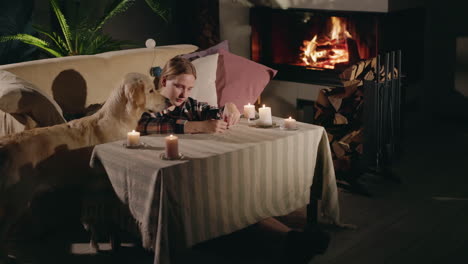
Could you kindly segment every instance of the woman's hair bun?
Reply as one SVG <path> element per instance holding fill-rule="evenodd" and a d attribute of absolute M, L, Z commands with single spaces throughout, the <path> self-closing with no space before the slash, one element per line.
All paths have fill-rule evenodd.
<path fill-rule="evenodd" d="M 154 77 L 160 77 L 162 73 L 162 68 L 158 66 L 156 67 L 151 67 L 150 70 L 150 75 Z"/>

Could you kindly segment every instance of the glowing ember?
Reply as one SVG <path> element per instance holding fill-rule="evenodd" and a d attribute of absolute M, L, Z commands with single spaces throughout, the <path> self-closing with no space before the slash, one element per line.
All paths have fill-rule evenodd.
<path fill-rule="evenodd" d="M 348 51 L 347 38 L 352 38 L 351 34 L 347 30 L 345 21 L 337 17 L 331 17 L 331 30 L 327 36 L 319 36 L 315 35 L 312 40 L 303 42 L 303 47 L 301 47 L 302 54 L 301 55 L 301 60 L 308 66 L 331 69 L 335 69 L 335 64 L 341 63 L 345 63 L 349 61 L 349 55 Z"/>

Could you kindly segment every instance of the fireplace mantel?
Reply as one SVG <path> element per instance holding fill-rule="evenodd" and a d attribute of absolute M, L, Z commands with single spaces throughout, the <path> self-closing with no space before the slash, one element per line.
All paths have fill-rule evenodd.
<path fill-rule="evenodd" d="M 384 13 L 404 9 L 417 7 L 423 4 L 424 0 L 415 0 L 411 1 L 403 0 L 233 0 L 233 1 L 249 7 L 258 6 L 265 6 L 274 8 L 289 9 L 317 9 L 339 11 L 348 11 L 371 12 L 382 12 Z"/>

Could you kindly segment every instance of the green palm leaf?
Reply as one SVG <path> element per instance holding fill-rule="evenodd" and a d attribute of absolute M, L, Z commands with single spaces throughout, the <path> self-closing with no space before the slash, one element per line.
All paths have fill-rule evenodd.
<path fill-rule="evenodd" d="M 68 22 L 59 6 L 59 0 L 49 0 L 50 4 L 59 23 L 62 31 L 54 32 L 40 27 L 36 25 L 34 27 L 46 41 L 27 34 L 20 34 L 0 37 L 0 42 L 5 42 L 11 40 L 17 40 L 37 47 L 56 57 L 75 55 L 88 55 L 126 48 L 138 47 L 129 41 L 122 41 L 116 40 L 102 32 L 102 27 L 108 20 L 121 13 L 123 13 L 137 1 L 135 0 L 113 0 L 111 4 L 107 6 L 103 17 L 95 23 L 88 11 L 83 17 L 77 9 L 80 5 L 76 3 L 70 5 L 69 12 L 75 11 L 75 15 L 68 13 L 67 17 L 69 20 Z M 169 9 L 164 9 L 160 3 L 163 0 L 145 0 L 148 6 L 157 14 L 167 22 L 170 18 L 170 14 Z"/>
<path fill-rule="evenodd" d="M 61 11 L 57 2 L 57 0 L 50 0 L 51 5 L 60 25 L 64 37 L 67 44 L 67 48 L 69 52 L 69 53 L 73 53 L 73 47 L 71 43 L 72 38 L 71 34 L 70 29 L 66 20 L 65 17 Z"/>
<path fill-rule="evenodd" d="M 127 9 L 135 3 L 135 0 L 116 0 L 110 5 L 109 6 L 105 13 L 107 14 L 101 20 L 93 30 L 93 31 L 97 31 L 100 30 L 107 21 L 118 14 L 125 12 Z"/>
<path fill-rule="evenodd" d="M 49 44 L 45 41 L 36 37 L 32 36 L 28 34 L 15 34 L 17 35 L 5 36 L 1 36 L 0 38 L 0 42 L 4 42 L 13 40 L 17 40 L 27 44 L 33 45 L 44 50 L 52 55 L 56 57 L 62 57 L 63 55 L 51 48 L 50 48 Z"/>
<path fill-rule="evenodd" d="M 161 6 L 160 2 L 157 0 L 145 0 L 148 6 L 166 22 L 168 22 L 170 19 L 170 10 L 165 8 Z"/>
<path fill-rule="evenodd" d="M 33 28 L 38 32 L 46 36 L 53 41 L 57 48 L 63 51 L 64 50 L 66 51 L 66 44 L 64 47 L 63 44 L 64 44 L 62 40 L 62 43 L 58 38 L 60 37 L 54 32 L 49 32 L 43 28 L 37 25 L 33 25 Z M 67 52 L 65 52 L 66 55 Z"/>
<path fill-rule="evenodd" d="M 56 48 L 62 52 L 62 53 L 71 56 L 69 55 L 73 55 L 72 54 L 68 48 L 67 49 L 67 45 L 64 39 L 60 35 L 55 32 L 53 32 L 52 35 L 54 39 L 58 44 L 57 43 Z"/>

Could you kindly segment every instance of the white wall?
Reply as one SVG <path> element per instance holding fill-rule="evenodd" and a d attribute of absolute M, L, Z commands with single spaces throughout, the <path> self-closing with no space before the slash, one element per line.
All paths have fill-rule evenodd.
<path fill-rule="evenodd" d="M 230 51 L 235 54 L 248 58 L 250 58 L 250 42 L 251 30 L 249 16 L 249 7 L 236 3 L 231 0 L 219 0 L 219 9 L 220 31 L 221 40 L 229 40 Z"/>
<path fill-rule="evenodd" d="M 324 86 L 301 83 L 293 82 L 272 80 L 265 89 L 262 94 L 261 99 L 262 104 L 265 104 L 272 107 L 272 114 L 276 116 L 280 116 L 284 117 L 291 116 L 297 119 L 299 114 L 297 111 L 297 99 L 300 99 L 312 101 L 316 101 L 319 91 L 324 88 Z"/>

